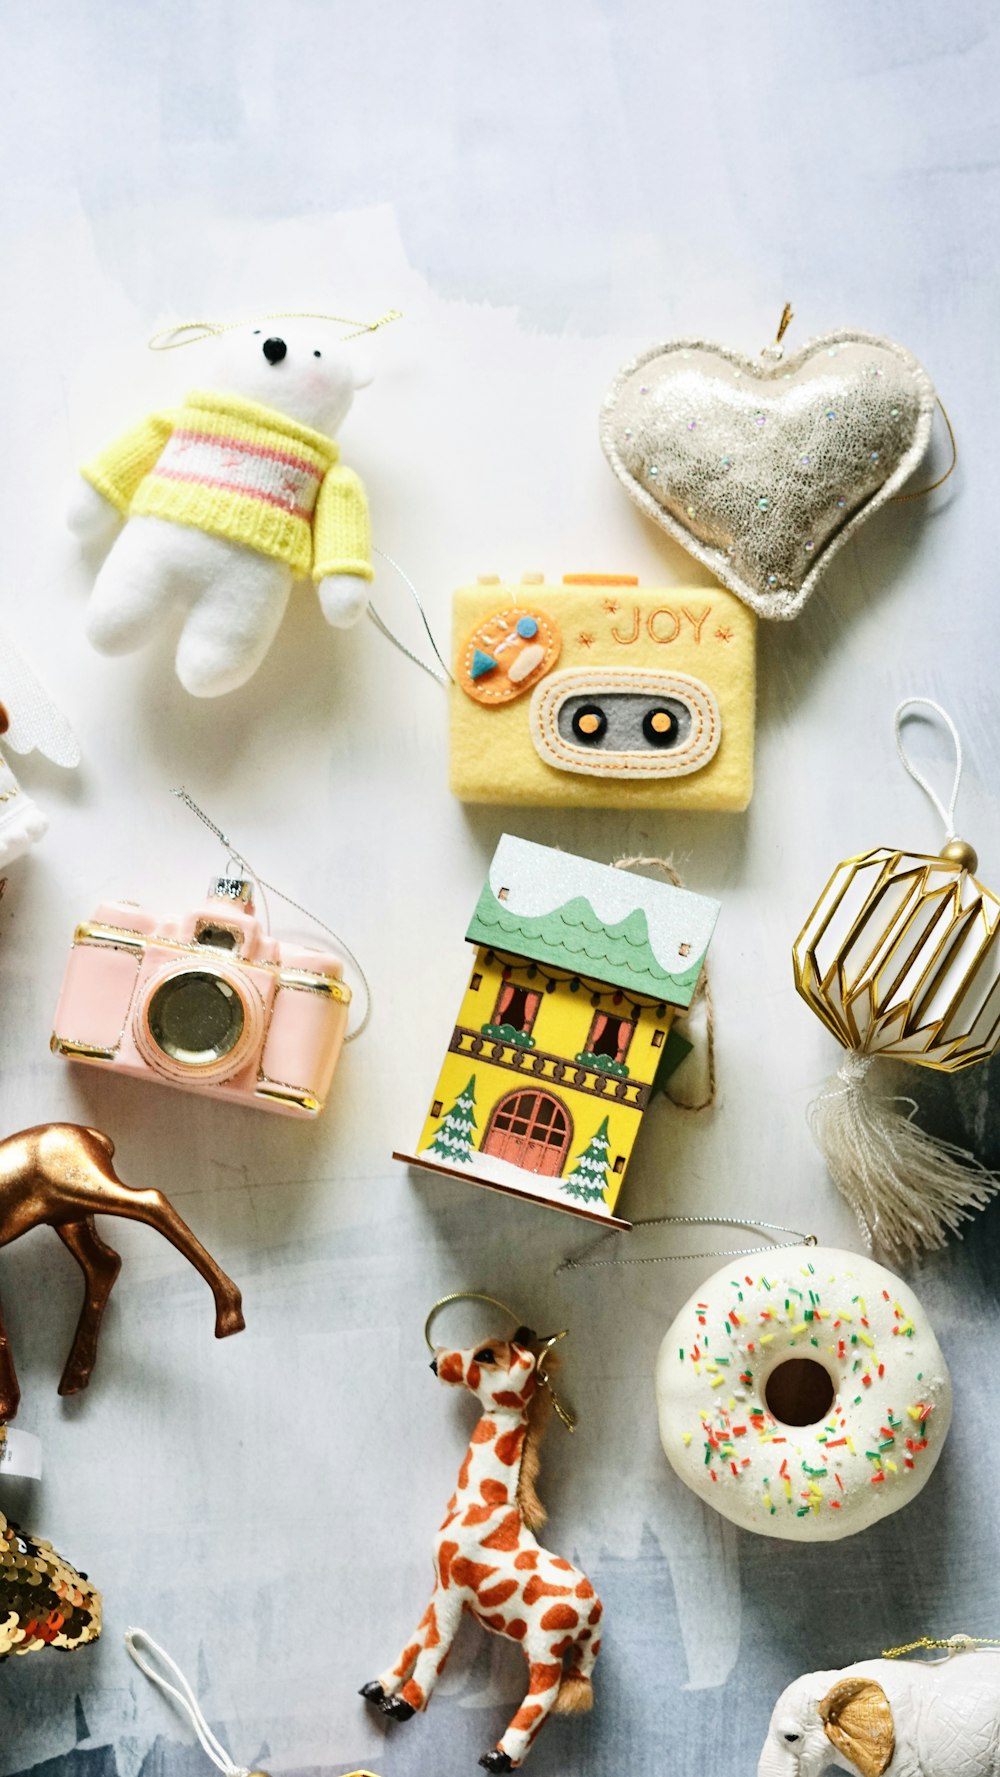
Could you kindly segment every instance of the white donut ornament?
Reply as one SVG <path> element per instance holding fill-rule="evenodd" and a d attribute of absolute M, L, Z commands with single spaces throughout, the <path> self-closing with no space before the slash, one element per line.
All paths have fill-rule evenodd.
<path fill-rule="evenodd" d="M 901 1280 L 869 1258 L 834 1249 L 802 1246 L 735 1261 L 712 1276 L 681 1310 L 661 1344 L 655 1373 L 659 1426 L 664 1451 L 677 1474 L 702 1500 L 741 1527 L 762 1535 L 800 1541 L 832 1541 L 860 1532 L 908 1503 L 923 1487 L 937 1463 L 951 1421 L 952 1391 L 947 1365 L 918 1299 Z"/>

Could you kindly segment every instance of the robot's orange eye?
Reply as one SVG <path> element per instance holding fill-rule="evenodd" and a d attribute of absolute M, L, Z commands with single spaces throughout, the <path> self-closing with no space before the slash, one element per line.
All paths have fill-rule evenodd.
<path fill-rule="evenodd" d="M 644 736 L 652 746 L 664 747 L 673 744 L 679 733 L 680 725 L 677 715 L 667 706 L 660 706 L 649 711 L 643 719 L 642 727 Z"/>
<path fill-rule="evenodd" d="M 577 739 L 584 743 L 597 743 L 604 735 L 608 727 L 607 717 L 603 709 L 597 703 L 587 703 L 578 707 L 573 713 L 571 720 L 572 730 Z"/>

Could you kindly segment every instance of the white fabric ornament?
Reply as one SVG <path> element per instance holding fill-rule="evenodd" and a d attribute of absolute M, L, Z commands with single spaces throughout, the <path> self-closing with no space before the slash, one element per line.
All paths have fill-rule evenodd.
<path fill-rule="evenodd" d="M 195 696 L 214 697 L 236 690 L 253 676 L 275 638 L 296 579 L 312 576 L 324 616 L 334 628 L 348 628 L 364 616 L 372 573 L 368 507 L 361 479 L 341 462 L 337 434 L 358 389 L 371 380 L 369 369 L 314 316 L 271 316 L 257 326 L 184 327 L 167 333 L 167 344 L 184 344 L 208 332 L 212 341 L 201 349 L 202 382 L 178 405 L 147 416 L 87 464 L 68 519 L 88 555 L 105 556 L 96 576 L 87 616 L 88 639 L 103 653 L 114 655 L 137 650 L 180 609 L 185 614 L 174 662 L 180 682 Z M 372 331 L 392 315 L 355 330 Z"/>
<path fill-rule="evenodd" d="M 69 769 L 80 764 L 80 749 L 74 733 L 7 636 L 0 636 L 0 730 L 6 747 L 21 755 L 37 750 L 54 763 Z M 45 814 L 23 790 L 5 758 L 0 753 L 0 870 L 26 852 L 45 834 L 48 824 Z"/>

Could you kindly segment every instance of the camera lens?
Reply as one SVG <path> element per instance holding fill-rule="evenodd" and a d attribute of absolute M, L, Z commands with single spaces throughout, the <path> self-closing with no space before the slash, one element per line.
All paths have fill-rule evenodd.
<path fill-rule="evenodd" d="M 193 1067 L 203 1066 L 220 1060 L 230 1053 L 240 1040 L 245 1021 L 243 1005 L 235 989 L 225 980 L 209 972 L 186 971 L 163 981 L 150 998 L 147 1015 L 149 1033 L 157 1047 L 174 1062 Z"/>

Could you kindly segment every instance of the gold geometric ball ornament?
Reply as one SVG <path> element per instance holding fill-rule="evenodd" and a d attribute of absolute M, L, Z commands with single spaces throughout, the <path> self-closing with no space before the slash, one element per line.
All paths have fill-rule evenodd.
<path fill-rule="evenodd" d="M 1000 900 L 970 874 L 977 864 L 971 849 L 954 844 L 955 856 L 933 856 L 881 847 L 839 864 L 793 947 L 796 988 L 844 1047 L 866 1057 L 877 1054 L 952 1073 L 992 1056 L 1000 1040 Z"/>

